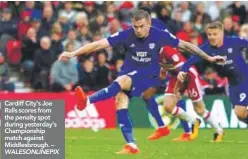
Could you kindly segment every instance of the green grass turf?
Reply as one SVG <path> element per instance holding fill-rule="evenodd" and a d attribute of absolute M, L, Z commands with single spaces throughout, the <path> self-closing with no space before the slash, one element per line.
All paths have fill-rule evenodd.
<path fill-rule="evenodd" d="M 209 141 L 212 139 L 213 131 L 210 129 L 201 129 L 199 136 L 195 141 L 190 142 L 186 142 L 180 143 L 171 141 L 173 138 L 179 136 L 182 131 L 182 129 L 173 130 L 171 134 L 167 137 L 161 138 L 160 140 L 152 141 L 148 141 L 147 138 L 154 130 L 153 129 L 135 128 L 134 133 L 138 145 L 141 151 L 141 153 L 137 155 L 116 155 L 115 152 L 120 150 L 124 144 L 124 141 L 122 137 L 119 129 L 105 130 L 101 130 L 98 132 L 93 132 L 92 130 L 80 129 L 67 129 L 66 132 L 65 153 L 66 159 L 135 159 L 248 159 L 248 129 L 229 129 L 225 130 L 225 137 L 223 143 L 213 143 Z"/>

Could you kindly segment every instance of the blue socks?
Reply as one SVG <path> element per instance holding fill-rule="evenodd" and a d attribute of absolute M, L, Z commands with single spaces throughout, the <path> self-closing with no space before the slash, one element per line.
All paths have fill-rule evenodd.
<path fill-rule="evenodd" d="M 124 137 L 126 142 L 129 143 L 135 143 L 133 135 L 132 124 L 131 120 L 129 116 L 128 109 L 119 109 L 121 110 L 117 110 L 117 117 L 118 123 L 120 127 L 122 133 Z"/>
<path fill-rule="evenodd" d="M 108 99 L 115 96 L 121 91 L 121 87 L 120 86 L 117 82 L 114 82 L 109 86 L 96 92 L 90 96 L 89 95 L 89 99 L 90 103 L 94 103 L 100 101 Z"/>
<path fill-rule="evenodd" d="M 145 100 L 146 106 L 148 110 L 155 119 L 159 127 L 161 127 L 165 126 L 163 121 L 161 115 L 159 114 L 158 105 L 155 100 L 154 96 L 152 96 L 149 100 Z"/>
<path fill-rule="evenodd" d="M 191 132 L 189 127 L 188 122 L 184 121 L 185 120 L 180 120 L 183 127 L 185 133 L 190 133 Z M 185 111 L 186 111 L 186 104 L 184 100 L 179 100 L 177 104 L 177 105 Z"/>

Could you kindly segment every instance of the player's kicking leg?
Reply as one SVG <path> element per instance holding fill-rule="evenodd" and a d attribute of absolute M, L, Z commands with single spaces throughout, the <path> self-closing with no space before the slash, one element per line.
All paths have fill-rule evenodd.
<path fill-rule="evenodd" d="M 108 99 L 117 95 L 120 91 L 125 90 L 130 90 L 132 82 L 132 80 L 129 76 L 125 75 L 121 75 L 123 76 L 118 77 L 112 84 L 107 87 L 102 89 L 87 97 L 82 88 L 78 86 L 75 90 L 75 94 L 77 101 L 77 107 L 79 110 L 83 110 L 89 104 L 104 100 Z"/>
<path fill-rule="evenodd" d="M 128 97 L 125 93 L 121 92 L 119 93 L 118 93 L 115 100 L 116 101 L 117 113 L 116 111 L 117 116 L 117 120 L 121 130 L 123 136 L 126 142 L 126 143 L 122 149 L 121 151 L 117 152 L 117 154 L 136 154 L 140 152 L 135 142 L 133 134 L 132 122 L 131 122 L 128 111 L 129 98 Z"/>

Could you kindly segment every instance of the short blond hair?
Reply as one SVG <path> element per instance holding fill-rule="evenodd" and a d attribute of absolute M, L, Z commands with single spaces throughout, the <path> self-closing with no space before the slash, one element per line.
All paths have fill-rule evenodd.
<path fill-rule="evenodd" d="M 220 21 L 216 21 L 211 23 L 210 23 L 206 25 L 205 30 L 206 31 L 209 29 L 216 29 L 223 30 L 224 29 L 223 25 Z"/>

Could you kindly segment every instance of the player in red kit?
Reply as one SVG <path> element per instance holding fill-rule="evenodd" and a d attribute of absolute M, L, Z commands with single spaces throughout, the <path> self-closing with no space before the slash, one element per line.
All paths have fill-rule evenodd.
<path fill-rule="evenodd" d="M 177 101 L 178 102 L 179 98 L 177 94 L 178 91 L 181 94 L 186 93 L 193 103 L 195 111 L 198 112 L 196 113 L 205 119 L 207 123 L 208 123 L 215 129 L 214 138 L 213 140 L 217 142 L 221 141 L 223 136 L 223 130 L 219 125 L 217 121 L 212 118 L 211 114 L 205 107 L 205 105 L 202 98 L 202 94 L 200 81 L 200 77 L 197 70 L 194 66 L 190 67 L 188 75 L 184 83 L 180 83 L 177 79 L 177 76 L 179 72 L 181 67 L 186 61 L 186 60 L 182 54 L 177 50 L 169 46 L 164 46 L 162 51 L 161 53 L 162 59 L 162 63 L 170 64 L 173 66 L 170 70 L 169 81 L 167 87 L 165 91 L 165 96 L 164 103 L 166 111 L 176 116 L 180 116 L 180 107 L 176 106 Z M 193 135 L 191 137 L 193 140 L 196 136 L 198 129 L 198 128 L 200 124 L 200 121 L 198 125 L 193 125 L 192 129 L 192 133 Z"/>

